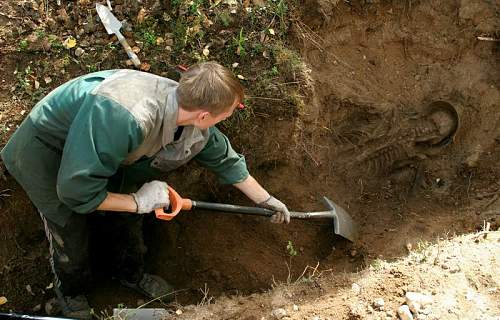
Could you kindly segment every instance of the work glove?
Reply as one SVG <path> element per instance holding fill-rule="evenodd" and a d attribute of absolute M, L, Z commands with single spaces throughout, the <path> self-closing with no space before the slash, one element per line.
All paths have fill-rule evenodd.
<path fill-rule="evenodd" d="M 170 203 L 168 191 L 167 187 L 168 187 L 167 183 L 160 181 L 154 181 L 145 183 L 136 193 L 131 193 L 137 205 L 137 213 L 141 214 L 148 213 L 158 208 L 168 207 Z"/>
<path fill-rule="evenodd" d="M 275 211 L 275 213 L 271 218 L 271 222 L 274 223 L 284 223 L 282 222 L 289 223 L 290 221 L 290 213 L 285 204 L 280 201 L 272 196 L 270 196 L 267 200 L 258 204 L 258 206 Z"/>

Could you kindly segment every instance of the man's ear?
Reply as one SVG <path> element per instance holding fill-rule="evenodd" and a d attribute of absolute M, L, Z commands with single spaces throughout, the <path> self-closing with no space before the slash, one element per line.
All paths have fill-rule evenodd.
<path fill-rule="evenodd" d="M 210 112 L 206 111 L 201 111 L 198 115 L 198 119 L 201 120 L 205 120 L 210 114 Z"/>

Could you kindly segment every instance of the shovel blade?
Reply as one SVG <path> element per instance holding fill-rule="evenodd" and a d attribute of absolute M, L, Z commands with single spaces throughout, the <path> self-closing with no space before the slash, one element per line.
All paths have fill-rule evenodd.
<path fill-rule="evenodd" d="M 341 207 L 329 199 L 324 196 L 322 200 L 328 208 L 332 212 L 334 228 L 334 233 L 343 237 L 347 239 L 352 242 L 356 241 L 358 237 L 358 232 L 357 227 L 351 216 Z"/>
<path fill-rule="evenodd" d="M 96 9 L 100 19 L 104 26 L 108 34 L 117 34 L 122 26 L 122 23 L 110 12 L 109 8 L 105 6 L 98 3 L 97 5 L 96 3 Z"/>

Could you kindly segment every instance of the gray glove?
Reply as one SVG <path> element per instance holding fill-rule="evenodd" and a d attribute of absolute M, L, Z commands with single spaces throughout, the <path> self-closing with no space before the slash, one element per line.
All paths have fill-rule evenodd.
<path fill-rule="evenodd" d="M 145 183 L 137 192 L 132 194 L 137 205 L 137 210 L 136 212 L 141 214 L 148 213 L 158 208 L 168 207 L 170 203 L 168 191 L 167 187 L 168 187 L 167 183 L 160 181 L 150 181 L 152 182 Z"/>
<path fill-rule="evenodd" d="M 271 222 L 274 223 L 284 223 L 282 222 L 289 223 L 290 221 L 290 213 L 285 204 L 280 201 L 272 196 L 270 196 L 267 200 L 258 204 L 258 206 L 272 210 L 276 212 L 271 218 Z"/>

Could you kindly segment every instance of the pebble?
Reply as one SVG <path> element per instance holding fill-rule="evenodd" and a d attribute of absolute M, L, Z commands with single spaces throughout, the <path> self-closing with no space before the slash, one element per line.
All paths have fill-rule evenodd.
<path fill-rule="evenodd" d="M 401 320 L 413 320 L 413 316 L 408 306 L 407 305 L 403 305 L 399 307 L 397 312 Z"/>
<path fill-rule="evenodd" d="M 281 308 L 276 308 L 278 309 L 274 309 L 271 313 L 271 315 L 277 319 L 281 319 L 287 316 L 287 313 L 285 309 Z"/>
<path fill-rule="evenodd" d="M 415 302 L 419 304 L 420 306 L 424 306 L 430 304 L 433 300 L 432 296 L 431 296 L 416 292 L 407 292 L 405 296 L 407 305 L 408 304 L 412 303 L 410 302 Z"/>
<path fill-rule="evenodd" d="M 384 307 L 385 303 L 383 299 L 381 298 L 377 298 L 373 301 L 373 305 L 375 309 L 382 310 Z"/>
<path fill-rule="evenodd" d="M 420 310 L 420 313 L 425 315 L 429 315 L 431 313 L 431 309 L 430 308 L 427 308 Z"/>
<path fill-rule="evenodd" d="M 292 308 L 294 312 L 295 311 L 299 311 L 299 306 L 298 306 L 294 304 Z"/>
<path fill-rule="evenodd" d="M 321 320 L 321 317 L 319 316 L 314 316 L 309 320 Z"/>
<path fill-rule="evenodd" d="M 410 310 L 411 310 L 413 314 L 418 314 L 418 311 L 419 313 L 421 307 L 420 303 L 419 303 L 415 301 L 410 301 L 409 303 L 408 301 L 408 306 Z"/>
<path fill-rule="evenodd" d="M 85 50 L 79 47 L 75 49 L 75 56 L 78 57 L 82 56 L 84 54 Z"/>
<path fill-rule="evenodd" d="M 361 288 L 357 283 L 353 283 L 351 289 L 353 293 L 353 294 L 357 295 L 361 293 Z"/>

